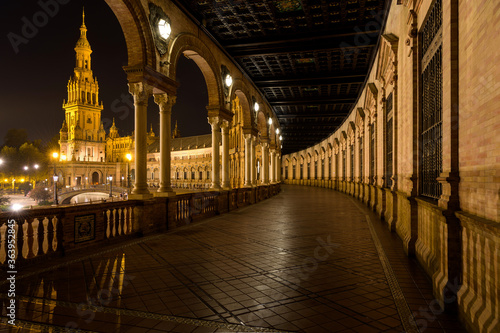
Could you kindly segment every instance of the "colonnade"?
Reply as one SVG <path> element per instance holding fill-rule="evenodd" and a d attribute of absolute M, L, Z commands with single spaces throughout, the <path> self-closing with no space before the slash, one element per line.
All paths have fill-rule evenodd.
<path fill-rule="evenodd" d="M 154 101 L 159 106 L 160 124 L 160 186 L 154 195 L 160 197 L 176 195 L 171 185 L 171 120 L 172 108 L 176 101 L 176 95 L 163 92 L 157 93 L 155 89 L 143 82 L 129 83 L 129 91 L 134 98 L 135 126 L 135 182 L 129 199 L 147 199 L 154 196 L 149 190 L 147 184 L 147 109 L 149 97 L 154 96 Z M 229 121 L 217 116 L 209 116 L 208 120 L 212 130 L 212 157 L 211 190 L 225 190 L 230 189 L 229 142 Z M 262 175 L 261 184 L 267 185 L 276 183 L 280 181 L 280 157 L 274 145 L 270 145 L 266 139 L 261 140 L 263 156 Z M 251 134 L 244 134 L 245 144 L 245 187 L 252 187 L 257 186 L 256 153 L 257 135 Z"/>

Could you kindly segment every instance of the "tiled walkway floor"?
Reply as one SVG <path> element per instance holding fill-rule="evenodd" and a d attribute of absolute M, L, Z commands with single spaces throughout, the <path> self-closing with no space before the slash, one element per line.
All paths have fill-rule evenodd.
<path fill-rule="evenodd" d="M 143 238 L 41 264 L 19 272 L 17 281 L 18 303 L 18 324 L 24 328 L 0 327 L 0 332 L 63 331 L 65 327 L 98 332 L 385 332 L 463 332 L 456 319 L 443 315 L 435 316 L 430 309 L 433 299 L 430 282 L 415 262 L 405 256 L 397 236 L 388 232 L 380 220 L 360 203 L 346 195 L 331 190 L 283 185 L 281 194 L 264 202 L 163 234 Z M 393 295 L 401 289 L 405 298 L 396 305 Z M 0 291 L 3 296 L 7 290 L 3 284 Z M 389 283 L 392 277 L 397 278 L 397 283 Z"/>

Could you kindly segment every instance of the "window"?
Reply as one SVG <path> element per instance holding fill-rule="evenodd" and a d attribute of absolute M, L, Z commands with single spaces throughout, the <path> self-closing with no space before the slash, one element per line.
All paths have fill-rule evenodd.
<path fill-rule="evenodd" d="M 185 171 L 184 170 L 183 179 L 187 179 L 187 171 Z"/>
<path fill-rule="evenodd" d="M 393 110 L 393 93 L 390 93 L 386 101 L 386 111 L 385 109 L 386 115 L 386 168 L 385 177 L 386 187 L 392 187 L 392 180 L 391 178 L 393 174 Z"/>
<path fill-rule="evenodd" d="M 194 180 L 195 178 L 195 173 L 193 170 L 191 173 L 191 179 Z"/>
<path fill-rule="evenodd" d="M 300 164 L 300 179 L 303 179 L 303 164 Z"/>
<path fill-rule="evenodd" d="M 350 179 L 353 180 L 354 180 L 354 144 L 350 145 Z"/>
<path fill-rule="evenodd" d="M 321 161 L 321 178 L 324 179 L 325 177 L 325 162 L 323 158 Z"/>
<path fill-rule="evenodd" d="M 335 166 L 336 178 L 338 179 L 339 168 L 338 167 L 338 154 L 335 154 Z"/>
<path fill-rule="evenodd" d="M 310 175 L 311 171 L 310 162 L 308 162 L 307 167 L 307 174 L 308 172 L 307 177 L 307 179 L 310 179 Z"/>
<path fill-rule="evenodd" d="M 318 161 L 316 161 L 318 160 L 314 161 L 314 179 L 315 179 L 319 178 L 317 177 L 318 171 Z"/>
<path fill-rule="evenodd" d="M 369 173 L 370 178 L 369 183 L 373 185 L 375 174 L 375 123 L 373 123 L 369 125 L 370 139 L 370 175 Z"/>
<path fill-rule="evenodd" d="M 295 179 L 296 177 L 296 165 L 293 165 L 292 168 L 292 179 Z"/>
<path fill-rule="evenodd" d="M 210 179 L 210 171 L 207 171 L 207 179 Z"/>
<path fill-rule="evenodd" d="M 422 164 L 421 165 L 421 194 L 424 196 L 437 199 L 441 196 L 442 191 L 442 187 L 437 179 L 442 171 L 442 43 L 440 31 L 442 24 L 442 7 L 441 0 L 437 0 L 434 5 L 427 20 L 423 26 L 422 35 L 422 67 L 421 79 L 422 94 L 421 125 L 422 131 L 420 137 L 421 147 L 420 151 Z"/>
<path fill-rule="evenodd" d="M 201 170 L 199 173 L 199 179 L 202 180 L 203 178 L 203 173 Z"/>
<path fill-rule="evenodd" d="M 330 155 L 328 158 L 328 166 L 327 164 L 328 172 L 328 178 L 331 179 L 332 177 L 331 171 L 332 169 L 332 158 Z"/>
<path fill-rule="evenodd" d="M 342 179 L 345 180 L 346 178 L 346 152 L 344 149 L 342 152 Z"/>
<path fill-rule="evenodd" d="M 359 140 L 359 181 L 362 182 L 363 182 L 363 158 L 364 160 L 363 153 L 363 137 L 360 137 Z"/>

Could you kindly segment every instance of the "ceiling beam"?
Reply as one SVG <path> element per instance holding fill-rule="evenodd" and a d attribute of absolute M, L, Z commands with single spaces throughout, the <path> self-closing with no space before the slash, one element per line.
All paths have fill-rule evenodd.
<path fill-rule="evenodd" d="M 366 77 L 366 73 L 362 74 L 354 74 L 332 75 L 312 77 L 297 76 L 295 77 L 284 78 L 262 79 L 264 80 L 255 79 L 253 80 L 257 87 L 262 88 L 275 88 L 295 86 L 310 86 L 327 85 L 363 83 Z"/>
<path fill-rule="evenodd" d="M 279 119 L 306 119 L 325 118 L 329 118 L 336 117 L 343 118 L 349 115 L 347 114 L 349 113 L 326 113 L 322 114 L 288 114 L 284 115 L 278 114 L 275 116 Z"/>
<path fill-rule="evenodd" d="M 286 37 L 287 36 L 271 37 L 266 40 L 261 38 L 257 39 L 241 39 L 236 42 L 227 42 L 222 44 L 222 46 L 229 50 L 249 47 L 268 46 L 273 46 L 282 44 L 306 42 L 311 41 L 317 42 L 321 41 L 330 40 L 334 38 L 338 38 L 345 42 L 352 38 L 354 43 L 354 39 L 358 36 L 364 36 L 367 34 L 378 34 L 379 30 L 362 31 L 355 28 L 358 26 L 352 26 L 350 27 L 344 27 L 343 31 L 336 29 L 336 33 L 318 34 L 312 35 L 308 32 L 298 35 L 296 34 Z"/>
<path fill-rule="evenodd" d="M 377 39 L 376 37 L 371 38 L 364 32 L 352 33 L 352 38 L 334 35 L 325 37 L 311 38 L 301 38 L 264 43 L 233 44 L 224 46 L 234 58 L 239 58 L 259 56 L 281 54 L 317 52 L 323 50 L 352 49 L 371 48 L 375 47 Z M 355 43 L 355 39 L 356 35 L 361 33 L 371 39 L 365 44 Z M 378 36 L 379 31 L 372 31 L 373 36 Z M 348 44 L 346 41 L 350 41 Z"/>
<path fill-rule="evenodd" d="M 316 99 L 296 100 L 291 99 L 289 100 L 285 100 L 269 101 L 270 106 L 278 106 L 301 105 L 324 105 L 347 104 L 351 104 L 356 102 L 356 98 L 325 98 L 323 99 Z"/>

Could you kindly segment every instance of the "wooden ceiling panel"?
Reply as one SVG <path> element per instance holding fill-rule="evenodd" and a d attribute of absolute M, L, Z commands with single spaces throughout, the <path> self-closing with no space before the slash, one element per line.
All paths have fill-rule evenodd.
<path fill-rule="evenodd" d="M 391 1 L 386 0 L 213 0 L 173 0 L 203 26 L 206 30 L 227 52 L 263 93 L 279 119 L 284 139 L 282 153 L 286 154 L 305 148 L 325 138 L 336 129 L 350 112 L 360 93 L 373 59 L 380 34 Z"/>

